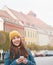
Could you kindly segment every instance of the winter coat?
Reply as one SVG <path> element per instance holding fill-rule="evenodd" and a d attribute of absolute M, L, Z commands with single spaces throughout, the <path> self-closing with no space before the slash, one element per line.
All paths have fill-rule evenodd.
<path fill-rule="evenodd" d="M 10 60 L 10 52 L 8 52 L 10 51 L 6 52 L 4 59 L 4 65 L 36 65 L 36 63 L 33 56 L 32 55 L 29 49 L 28 50 L 29 54 L 27 58 L 28 61 L 27 64 L 22 63 L 18 64 L 16 61 L 16 59 L 12 60 Z M 16 58 L 18 59 L 20 56 L 20 55 Z"/>

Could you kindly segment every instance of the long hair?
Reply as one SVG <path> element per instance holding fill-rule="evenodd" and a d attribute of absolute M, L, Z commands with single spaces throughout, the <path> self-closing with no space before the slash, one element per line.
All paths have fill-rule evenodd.
<path fill-rule="evenodd" d="M 11 60 L 15 59 L 18 55 L 19 54 L 21 55 L 19 56 L 23 56 L 27 58 L 28 56 L 28 52 L 23 42 L 22 41 L 21 39 L 20 41 L 20 45 L 18 47 L 13 45 L 12 40 L 11 40 L 10 53 L 10 58 Z M 18 52 L 19 50 L 19 53 Z"/>

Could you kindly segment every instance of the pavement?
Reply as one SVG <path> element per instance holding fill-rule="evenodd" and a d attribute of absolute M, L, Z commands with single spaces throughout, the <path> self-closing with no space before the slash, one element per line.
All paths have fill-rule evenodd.
<path fill-rule="evenodd" d="M 35 57 L 36 64 L 39 65 L 53 65 L 53 56 L 50 56 L 46 57 Z"/>
<path fill-rule="evenodd" d="M 36 63 L 36 65 L 53 65 L 53 56 L 48 56 L 50 57 L 36 57 L 34 58 Z M 0 65 L 4 65 L 5 64 L 0 64 Z"/>

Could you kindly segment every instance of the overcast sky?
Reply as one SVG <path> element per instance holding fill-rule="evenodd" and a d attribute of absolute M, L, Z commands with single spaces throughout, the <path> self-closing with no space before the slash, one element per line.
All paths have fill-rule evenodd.
<path fill-rule="evenodd" d="M 49 25 L 51 25 L 53 28 L 53 0 L 0 0 L 0 8 L 1 10 L 4 6 L 5 5 L 10 8 L 15 10 L 20 11 L 24 13 L 28 13 L 29 11 L 33 11 L 37 16 L 39 18 L 45 22 Z"/>

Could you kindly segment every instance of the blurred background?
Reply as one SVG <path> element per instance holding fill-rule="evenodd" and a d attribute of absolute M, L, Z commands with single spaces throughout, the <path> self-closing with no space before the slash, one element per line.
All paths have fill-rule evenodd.
<path fill-rule="evenodd" d="M 25 44 L 29 49 L 30 47 L 31 52 L 34 57 L 35 61 L 36 61 L 37 65 L 44 65 L 42 64 L 47 65 L 52 65 L 53 63 L 53 11 L 52 4 L 53 6 L 52 1 L 53 0 L 46 0 L 48 1 L 44 0 L 43 1 L 41 0 L 36 0 L 38 1 L 34 0 L 28 0 L 30 1 L 22 0 L 23 1 L 19 0 L 14 1 L 12 0 L 0 0 L 0 64 L 3 65 L 4 63 L 4 56 L 7 51 L 9 51 L 10 46 L 9 33 L 10 31 L 15 30 L 19 31 L 21 33 L 22 37 L 22 42 L 25 42 Z"/>

